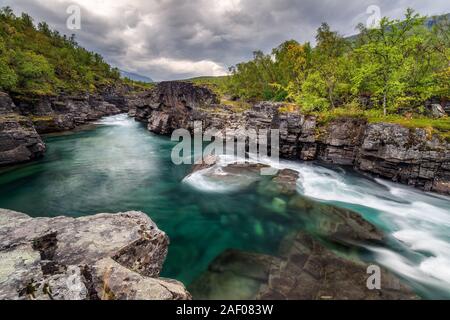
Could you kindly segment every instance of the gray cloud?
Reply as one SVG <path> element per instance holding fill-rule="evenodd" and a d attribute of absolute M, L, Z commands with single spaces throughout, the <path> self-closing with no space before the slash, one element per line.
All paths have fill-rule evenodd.
<path fill-rule="evenodd" d="M 9 5 L 18 13 L 27 12 L 38 21 L 45 20 L 54 28 L 65 34 L 75 33 L 66 28 L 67 7 L 72 4 L 79 4 L 82 11 L 82 29 L 75 32 L 79 43 L 87 49 L 101 53 L 108 62 L 120 68 L 150 76 L 157 80 L 177 79 L 203 75 L 215 75 L 224 74 L 229 66 L 250 58 L 254 50 L 260 49 L 267 52 L 285 40 L 314 41 L 315 31 L 324 20 L 343 35 L 353 34 L 356 24 L 367 21 L 366 9 L 372 4 L 380 7 L 382 15 L 400 19 L 407 8 L 411 7 L 423 14 L 431 15 L 450 12 L 450 2 L 446 0 L 423 1 L 419 0 L 349 0 L 345 1 L 319 0 L 193 0 L 189 1 L 175 0 L 1 0 L 0 6 Z"/>

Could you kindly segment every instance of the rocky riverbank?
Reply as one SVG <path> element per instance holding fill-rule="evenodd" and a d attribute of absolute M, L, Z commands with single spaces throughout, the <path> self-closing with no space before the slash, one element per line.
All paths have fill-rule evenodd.
<path fill-rule="evenodd" d="M 182 284 L 174 280 L 158 278 L 167 254 L 169 242 L 167 235 L 156 226 L 147 215 L 141 212 L 129 212 L 117 214 L 102 214 L 74 219 L 66 217 L 46 218 L 33 218 L 21 213 L 0 209 L 0 300 L 162 300 L 192 299 Z"/>
<path fill-rule="evenodd" d="M 430 135 L 425 129 L 409 129 L 397 124 L 383 123 L 367 123 L 365 119 L 353 118 L 340 118 L 325 124 L 319 122 L 318 118 L 295 112 L 284 112 L 281 103 L 262 102 L 254 104 L 247 110 L 237 110 L 231 106 L 221 105 L 218 97 L 208 89 L 183 82 L 163 82 L 153 90 L 131 95 L 129 87 L 107 88 L 101 93 L 91 95 L 75 96 L 42 97 L 33 99 L 17 98 L 12 99 L 5 93 L 0 93 L 0 165 L 9 165 L 28 161 L 38 158 L 44 154 L 45 146 L 38 134 L 70 130 L 85 123 L 105 116 L 126 112 L 137 120 L 146 123 L 150 131 L 158 134 L 169 135 L 176 129 L 183 128 L 193 130 L 194 121 L 201 121 L 205 130 L 212 128 L 223 130 L 264 129 L 280 129 L 280 153 L 283 158 L 308 161 L 317 160 L 333 164 L 351 166 L 356 170 L 429 191 L 450 195 L 450 144 L 436 135 Z"/>
<path fill-rule="evenodd" d="M 294 112 L 284 112 L 281 103 L 262 102 L 254 104 L 246 111 L 237 111 L 231 106 L 220 104 L 217 96 L 209 90 L 191 84 L 179 82 L 163 82 L 152 91 L 136 97 L 130 101 L 130 116 L 147 124 L 149 130 L 158 134 L 170 134 L 176 129 L 182 128 L 193 130 L 194 122 L 201 121 L 205 130 L 212 128 L 221 130 L 225 133 L 228 130 L 259 129 L 280 129 L 280 153 L 283 158 L 308 161 L 317 160 L 333 164 L 351 166 L 359 171 L 413 186 L 428 191 L 450 194 L 450 144 L 435 135 L 430 136 L 425 129 L 409 129 L 397 124 L 383 123 L 371 123 L 359 118 L 345 118 L 337 119 L 325 124 L 320 123 L 316 117 Z"/>

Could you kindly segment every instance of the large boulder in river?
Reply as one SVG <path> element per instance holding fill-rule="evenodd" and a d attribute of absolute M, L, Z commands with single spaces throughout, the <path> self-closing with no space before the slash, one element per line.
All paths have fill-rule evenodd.
<path fill-rule="evenodd" d="M 141 299 L 145 300 L 160 299 L 166 300 L 181 299 L 190 299 L 190 295 L 181 283 L 172 280 L 160 279 L 159 275 L 167 253 L 169 240 L 165 233 L 158 229 L 148 216 L 141 212 L 129 212 L 117 214 L 101 214 L 74 219 L 67 217 L 45 218 L 33 218 L 21 213 L 0 209 L 0 299 L 76 300 L 109 299 Z"/>

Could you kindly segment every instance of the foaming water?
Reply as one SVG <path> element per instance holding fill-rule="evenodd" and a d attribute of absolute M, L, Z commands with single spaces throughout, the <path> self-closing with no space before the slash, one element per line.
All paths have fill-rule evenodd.
<path fill-rule="evenodd" d="M 168 259 L 164 267 L 163 276 L 179 280 L 188 285 L 209 267 L 210 262 L 229 248 L 275 255 L 282 240 L 288 233 L 304 229 L 304 223 L 273 206 L 272 201 L 252 188 L 255 177 L 237 174 L 224 180 L 220 179 L 224 166 L 236 160 L 225 156 L 212 168 L 190 174 L 191 167 L 173 165 L 170 156 L 175 143 L 164 137 L 155 136 L 147 131 L 143 125 L 123 114 L 98 120 L 95 127 L 65 135 L 46 137 L 48 151 L 42 160 L 8 169 L 0 172 L 0 207 L 25 212 L 33 216 L 80 216 L 103 212 L 120 212 L 134 210 L 146 212 L 171 239 Z M 405 278 L 426 298 L 450 298 L 450 198 L 424 193 L 414 189 L 382 180 L 373 180 L 336 167 L 330 168 L 308 163 L 285 161 L 276 164 L 269 159 L 259 161 L 278 169 L 287 168 L 298 171 L 301 176 L 297 184 L 299 193 L 316 201 L 347 208 L 358 212 L 390 236 L 384 247 L 368 247 L 376 261 Z"/>
<path fill-rule="evenodd" d="M 434 298 L 433 290 L 428 287 L 437 288 L 441 294 L 450 299 L 450 198 L 443 196 L 427 193 L 405 186 L 378 179 L 371 179 L 363 177 L 355 173 L 346 171 L 341 168 L 327 168 L 316 164 L 286 161 L 273 162 L 268 159 L 258 161 L 279 169 L 287 168 L 298 171 L 301 176 L 298 182 L 298 192 L 315 200 L 357 211 L 367 219 L 385 231 L 389 233 L 392 238 L 400 242 L 395 249 L 367 247 L 374 255 L 378 262 L 405 278 L 410 280 L 428 294 Z M 210 169 L 218 171 L 225 165 L 235 162 L 233 158 L 221 157 L 217 165 Z M 195 184 L 201 189 L 205 186 L 200 179 L 188 179 L 186 183 Z M 207 189 L 214 189 L 213 182 L 208 181 Z M 201 177 L 202 173 L 196 172 L 197 177 Z M 254 161 L 250 156 L 250 162 Z"/>

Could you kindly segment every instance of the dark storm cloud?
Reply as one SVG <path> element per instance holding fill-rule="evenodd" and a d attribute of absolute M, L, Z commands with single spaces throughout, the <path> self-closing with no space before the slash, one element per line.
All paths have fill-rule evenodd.
<path fill-rule="evenodd" d="M 342 34 L 346 35 L 353 34 L 357 23 L 366 21 L 368 17 L 366 10 L 370 5 L 379 5 L 382 15 L 400 19 L 406 8 L 411 7 L 424 14 L 437 14 L 450 12 L 450 2 L 446 0 L 425 1 L 415 0 L 390 1 L 386 0 L 349 0 L 345 1 L 317 0 L 279 0 L 275 1 L 263 0 L 129 0 L 1 0 L 2 5 L 9 5 L 18 13 L 27 12 L 38 20 L 45 20 L 54 28 L 63 33 L 69 34 L 74 33 L 66 28 L 67 8 L 70 4 L 79 4 L 82 11 L 82 29 L 75 32 L 79 43 L 90 50 L 98 52 L 104 56 L 107 61 L 121 68 L 150 76 L 157 80 L 182 78 L 201 75 L 222 75 L 230 65 L 250 58 L 254 50 L 261 49 L 267 52 L 285 40 L 314 41 L 315 30 L 325 21 Z"/>

